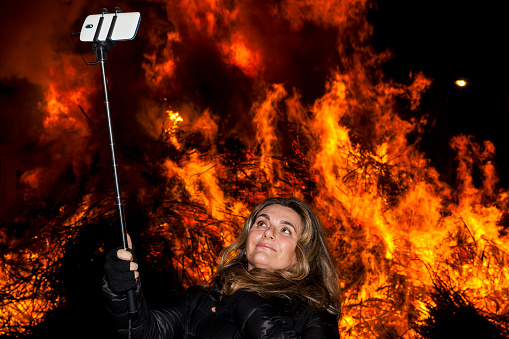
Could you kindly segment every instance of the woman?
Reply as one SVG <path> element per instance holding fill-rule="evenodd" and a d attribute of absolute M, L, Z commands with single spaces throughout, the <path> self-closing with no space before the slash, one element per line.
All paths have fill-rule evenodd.
<path fill-rule="evenodd" d="M 132 338 L 303 338 L 338 338 L 339 296 L 337 275 L 318 219 L 308 206 L 299 199 L 270 198 L 255 208 L 247 219 L 238 240 L 222 251 L 218 271 L 211 280 L 208 287 L 191 287 L 186 291 L 183 301 L 171 307 L 156 311 L 150 310 L 143 299 L 137 266 L 130 252 L 121 249 L 108 254 L 105 267 L 106 277 L 103 288 L 109 310 L 113 316 L 120 333 L 127 335 L 127 324 L 126 303 L 123 292 L 136 286 L 138 299 L 138 314 L 132 324 Z"/>

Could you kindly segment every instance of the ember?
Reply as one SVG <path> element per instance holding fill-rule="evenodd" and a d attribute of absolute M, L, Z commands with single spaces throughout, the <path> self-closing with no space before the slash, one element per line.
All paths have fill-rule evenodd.
<path fill-rule="evenodd" d="M 446 184 L 418 146 L 427 118 L 404 118 L 397 102 L 405 102 L 408 111 L 415 112 L 432 79 L 421 73 L 411 73 L 404 84 L 386 80 L 380 66 L 391 56 L 375 53 L 369 42 L 373 29 L 365 19 L 368 8 L 364 1 L 328 1 L 258 2 L 176 1 L 139 3 L 143 19 L 137 38 L 140 42 L 115 46 L 108 58 L 111 101 L 127 215 L 137 215 L 143 223 L 130 229 L 143 245 L 140 261 L 164 271 L 180 288 L 207 281 L 213 273 L 219 251 L 233 241 L 251 207 L 267 196 L 295 196 L 310 202 L 323 221 L 341 275 L 343 314 L 340 324 L 341 338 L 436 338 L 435 333 L 451 333 L 440 327 L 450 314 L 465 312 L 466 318 L 493 334 L 492 338 L 509 335 L 509 241 L 506 228 L 509 193 L 498 187 L 493 143 L 458 134 L 449 141 L 456 155 L 457 188 Z M 32 160 L 18 175 L 18 208 L 0 228 L 0 334 L 15 335 L 33 331 L 50 311 L 66 305 L 65 297 L 59 294 L 54 276 L 62 270 L 61 263 L 80 235 L 99 224 L 116 229 L 106 135 L 97 69 L 84 67 L 69 45 L 67 51 L 58 50 L 58 60 L 46 61 L 49 71 L 32 80 L 43 92 L 30 108 L 39 114 L 23 113 L 32 136 L 24 155 Z M 102 247 L 93 250 L 100 259 L 110 244 L 105 234 L 96 234 Z M 30 72 L 15 69 L 13 75 L 29 77 Z M 62 32 L 72 31 L 70 23 L 62 23 Z M 81 6 L 74 20 L 81 20 Z"/>

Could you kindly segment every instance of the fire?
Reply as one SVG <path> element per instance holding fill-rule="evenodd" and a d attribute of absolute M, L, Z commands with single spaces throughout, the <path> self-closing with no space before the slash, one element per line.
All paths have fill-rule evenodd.
<path fill-rule="evenodd" d="M 180 113 L 169 110 L 166 112 L 172 125 L 169 127 L 165 129 L 165 133 L 170 136 L 170 140 L 171 144 L 180 150 L 181 146 L 178 142 L 176 136 L 175 138 L 175 133 L 178 129 L 179 123 L 183 122 L 183 118 L 179 116 L 179 114 Z"/>
<path fill-rule="evenodd" d="M 80 105 L 85 112 L 90 108 L 87 96 L 90 96 L 90 90 L 87 91 L 86 87 L 70 87 L 65 88 L 70 84 L 62 84 L 56 81 L 49 83 L 48 88 L 45 94 L 45 100 L 39 103 L 39 108 L 45 113 L 44 126 L 46 130 L 47 138 L 51 138 L 51 136 L 57 129 L 72 130 L 82 130 L 86 133 L 88 129 L 86 122 L 86 118 L 79 111 Z M 71 65 L 65 65 L 64 75 L 72 79 L 77 76 L 76 71 Z M 54 69 L 50 73 L 55 74 Z"/>
<path fill-rule="evenodd" d="M 343 292 L 343 315 L 339 323 L 342 338 L 415 338 L 430 325 L 441 306 L 440 292 L 464 306 L 471 307 L 494 326 L 508 330 L 502 318 L 509 313 L 509 241 L 506 228 L 509 193 L 499 186 L 494 160 L 495 148 L 491 141 L 477 142 L 472 136 L 453 136 L 449 145 L 456 154 L 457 188 L 446 184 L 410 136 L 422 134 L 427 118 L 404 119 L 395 102 L 405 101 L 413 112 L 433 80 L 420 73 L 411 73 L 405 85 L 386 80 L 379 68 L 390 54 L 375 54 L 368 42 L 372 31 L 365 17 L 368 4 L 363 1 L 333 1 L 228 2 L 187 0 L 166 2 L 164 10 L 147 9 L 154 25 L 139 37 L 146 49 L 134 89 L 141 98 L 133 98 L 120 121 L 119 134 L 138 149 L 131 155 L 127 146 L 117 145 L 128 165 L 120 166 L 131 208 L 138 208 L 149 222 L 137 236 L 147 239 L 147 263 L 157 266 L 162 262 L 169 264 L 175 280 L 183 286 L 206 282 L 214 273 L 219 251 L 234 240 L 251 208 L 267 196 L 296 196 L 309 201 L 323 221 L 333 255 L 337 260 Z M 0 314 L 2 325 L 23 330 L 41 322 L 46 312 L 64 302 L 60 296 L 42 297 L 53 290 L 50 279 L 27 276 L 32 266 L 57 271 L 59 261 L 65 254 L 63 246 L 80 232 L 80 227 L 97 221 L 105 216 L 111 219 L 115 209 L 104 200 L 103 184 L 97 174 L 100 150 L 91 139 L 92 129 L 86 116 L 76 109 L 80 105 L 87 116 L 97 100 L 76 70 L 61 65 L 69 79 L 59 78 L 48 81 L 39 108 L 44 117 L 39 142 L 56 148 L 50 148 L 51 166 L 45 163 L 24 172 L 19 179 L 29 192 L 43 200 L 61 173 L 72 173 L 72 190 L 80 190 L 80 197 L 63 194 L 55 203 L 55 217 L 42 223 L 40 235 L 53 229 L 63 232 L 47 243 L 37 238 L 42 247 L 24 245 L 4 255 L 0 272 L 3 286 L 22 302 L 8 301 Z M 15 263 L 24 262 L 22 274 L 16 276 Z M 36 284 L 43 293 L 31 294 Z M 77 207 L 63 200 L 80 201 Z M 331 42 L 337 48 L 322 50 Z M 1 243 L 9 243 L 8 236 L 2 236 Z"/>
<path fill-rule="evenodd" d="M 68 107 L 57 100 L 55 92 L 54 86 L 50 85 L 49 91 L 48 91 L 46 100 L 47 104 L 46 108 L 49 114 L 44 122 L 45 127 L 48 128 L 57 123 L 61 123 L 62 116 L 68 116 Z M 76 123 L 76 119 L 68 118 L 67 123 L 66 122 L 67 127 L 71 127 Z"/>
<path fill-rule="evenodd" d="M 259 73 L 263 71 L 263 64 L 261 61 L 261 54 L 258 52 L 253 50 L 248 47 L 247 38 L 239 33 L 238 33 L 233 36 L 230 44 L 225 43 L 221 46 L 224 54 L 231 63 L 236 66 L 240 68 L 247 76 L 251 77 L 255 77 Z"/>
<path fill-rule="evenodd" d="M 168 47 L 164 47 L 163 57 L 163 61 L 159 63 L 157 53 L 151 54 L 147 53 L 143 55 L 147 61 L 142 64 L 143 68 L 146 73 L 147 80 L 152 86 L 157 87 L 161 84 L 161 81 L 165 78 L 171 78 L 174 74 L 176 67 L 175 61 L 173 59 L 173 55 L 171 47 L 171 44 L 180 42 L 180 37 L 178 33 L 174 32 L 169 32 L 166 37 L 167 38 L 165 42 L 159 41 L 156 47 L 160 47 L 167 42 Z"/>
<path fill-rule="evenodd" d="M 411 110 L 417 109 L 422 94 L 432 82 L 422 74 L 411 75 L 411 85 L 372 83 L 360 58 L 353 57 L 346 72 L 333 71 L 322 95 L 307 107 L 296 90 L 289 96 L 290 89 L 283 84 L 266 84 L 260 79 L 263 90 L 251 107 L 254 147 L 248 142 L 240 144 L 232 160 L 231 149 L 219 149 L 211 141 L 217 139 L 221 130 L 215 122 L 218 118 L 208 109 L 204 110 L 205 122 L 197 129 L 175 129 L 170 132 L 188 152 L 184 156 L 172 155 L 161 163 L 167 178 L 166 197 L 199 206 L 200 218 L 195 209 L 187 210 L 172 203 L 162 209 L 177 210 L 187 228 L 177 232 L 167 221 L 164 232 L 174 254 L 173 265 L 190 276 L 182 279 L 185 285 L 205 280 L 213 271 L 216 256 L 209 246 L 210 239 L 223 239 L 219 243 L 223 246 L 231 242 L 242 222 L 232 229 L 221 224 L 235 215 L 247 215 L 247 204 L 270 195 L 292 195 L 309 198 L 324 220 L 332 248 L 339 264 L 344 292 L 344 314 L 340 324 L 343 338 L 374 338 L 388 332 L 407 338 L 416 336 L 415 327 L 426 320 L 434 303 L 429 295 L 438 279 L 447 279 L 453 290 L 467 291 L 468 300 L 481 310 L 497 313 L 508 306 L 495 310 L 493 301 L 501 291 L 507 291 L 508 271 L 503 264 L 508 242 L 500 233 L 499 222 L 506 209 L 507 194 L 495 190 L 496 174 L 489 160 L 494 151 L 488 144 L 484 153 L 464 154 L 464 146 L 457 148 L 460 165 L 458 175 L 465 189 L 455 191 L 443 183 L 424 155 L 407 142 L 407 134 L 419 130 L 426 121 L 405 121 L 392 109 L 396 97 L 407 99 Z M 247 46 L 242 23 L 222 37 L 220 23 L 240 23 L 243 10 L 222 9 L 226 16 L 218 17 L 219 9 L 209 3 L 200 9 L 188 5 L 192 25 L 212 38 L 224 55 L 249 78 L 263 75 L 270 61 Z M 319 11 L 319 6 L 308 4 L 308 11 L 298 4 L 284 3 L 276 12 L 287 18 L 296 18 L 291 28 L 298 31 L 307 19 L 321 24 L 347 27 L 353 4 L 325 7 L 331 10 Z M 472 183 L 472 164 L 464 163 L 467 158 L 482 162 L 483 193 L 496 203 L 489 206 L 476 198 L 480 192 Z M 370 122 L 361 128 L 356 122 L 360 115 Z M 225 213 L 225 208 L 239 203 L 235 213 Z M 457 139 L 452 145 L 465 144 L 465 140 Z M 475 150 L 480 148 L 473 143 L 468 143 Z M 175 19 L 178 27 L 185 24 Z M 214 230 L 207 229 L 212 223 Z"/>
<path fill-rule="evenodd" d="M 276 120 L 276 106 L 279 101 L 286 96 L 286 92 L 283 86 L 279 85 L 274 85 L 272 89 L 267 91 L 266 95 L 267 97 L 260 103 L 255 103 L 253 108 L 254 112 L 253 124 L 255 125 L 257 141 L 261 148 L 260 169 L 268 176 L 267 178 L 270 182 L 274 182 L 274 176 L 273 172 L 274 166 L 272 158 L 274 154 L 273 149 L 276 145 L 276 141 L 277 139 L 275 126 Z M 269 194 L 273 195 L 277 192 L 274 190 Z"/>
<path fill-rule="evenodd" d="M 252 108 L 259 149 L 258 155 L 251 150 L 243 165 L 246 175 L 263 187 L 266 182 L 271 195 L 289 194 L 300 196 L 311 179 L 319 188 L 314 199 L 331 233 L 332 248 L 339 251 L 343 239 L 348 239 L 351 247 L 347 252 L 336 252 L 343 263 L 343 287 L 352 286 L 351 268 L 362 265 L 366 271 L 364 278 L 355 289 L 347 290 L 345 297 L 345 314 L 341 323 L 345 335 L 370 338 L 378 323 L 390 314 L 392 319 L 389 325 L 393 331 L 406 331 L 427 316 L 432 301 L 426 295 L 437 277 L 447 277 L 456 282 L 455 288 L 477 291 L 468 295 L 478 308 L 482 308 L 507 282 L 507 269 L 486 270 L 487 263 L 475 259 L 489 252 L 490 242 L 498 250 L 506 251 L 507 239 L 500 239 L 498 223 L 504 210 L 496 207 L 473 206 L 471 200 L 445 204 L 454 192 L 438 180 L 438 174 L 431 168 L 426 168 L 427 160 L 418 152 L 405 144 L 405 138 L 399 135 L 379 144 L 371 154 L 351 141 L 350 131 L 337 123 L 348 113 L 351 104 L 346 89 L 351 80 L 338 74 L 328 87 L 328 93 L 314 103 L 312 120 L 308 119 L 297 96 L 289 97 L 283 86 L 274 85 Z M 224 189 L 224 177 L 219 173 L 232 170 L 219 161 L 215 163 L 206 159 L 221 159 L 213 147 L 206 155 L 195 150 L 181 163 L 165 161 L 170 180 L 184 180 L 185 191 L 172 191 L 169 196 L 182 198 L 182 192 L 203 200 L 195 200 L 215 218 L 224 220 L 227 216 L 213 213 L 221 208 L 217 201 L 227 202 L 226 195 L 242 182 L 242 178 L 234 177 L 229 189 Z M 276 107 L 291 114 L 297 134 L 304 133 L 311 144 L 309 154 L 300 154 L 299 162 L 311 164 L 318 175 L 310 178 L 296 178 L 288 164 L 277 159 L 281 146 L 274 127 L 277 120 Z M 193 268 L 194 263 L 203 261 L 203 253 L 207 252 L 211 263 L 215 260 L 208 247 L 192 248 L 185 238 L 195 239 L 188 233 L 174 245 L 173 250 L 177 255 L 173 264 L 189 273 L 198 282 L 211 274 L 200 264 Z M 493 169 L 489 162 L 492 146 L 488 143 L 484 152 L 467 139 L 458 139 L 454 142 L 462 147 L 458 152 L 459 157 L 484 161 L 487 192 L 493 193 Z M 384 121 L 400 131 L 409 131 L 416 126 L 392 116 Z M 460 166 L 460 175 L 472 191 L 468 195 L 479 196 L 469 177 L 472 165 Z M 395 187 L 397 196 L 391 197 L 386 186 L 385 180 Z M 478 154 L 466 158 L 463 151 L 470 148 L 477 150 Z M 190 230 L 197 227 L 195 219 L 184 219 Z M 247 159 L 256 159 L 257 166 L 251 171 Z M 393 293 L 400 293 L 403 288 L 407 294 L 394 299 Z M 398 90 L 383 92 L 389 95 L 406 93 Z M 507 194 L 501 194 L 499 204 L 506 203 Z M 290 189 L 280 177 L 294 184 Z M 493 311 L 495 303 L 489 302 L 488 310 Z M 212 119 L 202 126 L 215 125 Z M 482 233 L 477 233 L 476 226 L 481 226 Z M 451 212 L 443 216 L 443 208 Z M 235 233 L 233 229 L 230 234 L 230 242 Z M 413 321 L 409 323 L 408 314 L 412 315 Z M 427 86 L 413 85 L 413 89 Z M 331 204 L 341 210 L 330 209 Z M 494 281 L 504 283 L 493 286 Z"/>
<path fill-rule="evenodd" d="M 34 144 L 35 154 L 26 162 L 30 164 L 15 172 L 17 177 L 5 179 L 15 181 L 17 203 L 25 209 L 23 215 L 18 215 L 0 228 L 0 288 L 2 295 L 0 306 L 0 335 L 11 335 L 30 334 L 33 328 L 41 323 L 48 312 L 63 305 L 66 298 L 57 294 L 55 287 L 58 283 L 57 277 L 62 265 L 61 260 L 66 254 L 65 247 L 78 235 L 79 226 L 84 222 L 85 216 L 89 217 L 88 206 L 89 196 L 85 195 L 75 200 L 82 202 L 67 208 L 53 201 L 49 212 L 47 206 L 48 198 L 55 189 L 64 200 L 69 197 L 67 188 L 56 188 L 65 170 L 71 177 L 80 178 L 83 166 L 91 163 L 90 158 L 86 153 L 90 146 L 87 139 L 90 134 L 91 124 L 90 100 L 96 91 L 86 85 L 88 73 L 76 70 L 72 65 L 79 59 L 69 55 L 50 65 L 37 65 L 48 70 L 48 77 L 45 81 L 41 80 L 41 74 L 37 74 L 36 84 L 43 83 L 40 87 L 43 94 L 39 100 L 30 104 L 34 112 L 33 121 L 23 121 L 23 126 L 29 134 L 25 136 Z M 20 152 L 20 158 L 27 157 L 26 153 Z"/>
<path fill-rule="evenodd" d="M 83 223 L 84 216 L 88 214 L 90 196 L 84 196 L 82 206 L 66 217 L 67 213 L 63 213 L 53 221 L 42 226 L 35 235 L 15 244 L 6 252 L 2 254 L 2 264 L 0 268 L 0 289 L 3 295 L 0 311 L 0 334 L 30 333 L 30 329 L 41 323 L 48 312 L 62 305 L 65 301 L 62 297 L 56 294 L 54 290 L 55 278 L 61 265 L 60 261 L 65 254 L 64 250 L 66 243 L 73 240 L 77 234 L 77 226 Z M 0 244 L 6 244 L 10 240 L 0 233 Z"/>

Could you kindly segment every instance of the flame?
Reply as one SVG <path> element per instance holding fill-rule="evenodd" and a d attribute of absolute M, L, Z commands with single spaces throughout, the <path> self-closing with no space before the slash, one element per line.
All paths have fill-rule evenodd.
<path fill-rule="evenodd" d="M 153 87 L 157 87 L 161 85 L 161 81 L 165 78 L 171 78 L 174 74 L 176 67 L 175 60 L 173 60 L 173 55 L 172 50 L 169 46 L 174 43 L 180 42 L 180 35 L 176 32 L 169 32 L 166 37 L 168 37 L 164 43 L 169 44 L 164 50 L 162 59 L 165 61 L 158 62 L 158 57 L 157 53 L 151 54 L 146 53 L 144 56 L 147 61 L 142 64 L 144 70 L 145 70 L 148 83 L 152 85 Z M 163 44 L 163 42 L 158 42 L 158 47 Z"/>
<path fill-rule="evenodd" d="M 55 275 L 57 274 L 61 260 L 65 254 L 64 250 L 66 243 L 73 240 L 77 234 L 76 228 L 83 222 L 83 218 L 89 214 L 90 196 L 84 196 L 79 208 L 69 214 L 60 211 L 60 216 L 53 221 L 46 224 L 34 235 L 20 243 L 12 243 L 8 252 L 2 254 L 0 269 L 0 289 L 4 295 L 0 310 L 0 334 L 30 333 L 30 329 L 41 323 L 48 312 L 62 305 L 65 300 L 54 292 Z M 10 240 L 0 233 L 0 244 L 4 245 Z"/>
<path fill-rule="evenodd" d="M 261 60 L 262 56 L 259 52 L 248 47 L 248 42 L 246 37 L 237 32 L 237 33 L 233 35 L 229 44 L 224 42 L 221 47 L 223 52 L 231 64 L 235 65 L 241 69 L 243 73 L 250 77 L 255 77 L 259 73 L 263 71 L 263 64 Z"/>
<path fill-rule="evenodd" d="M 260 164 L 260 168 L 267 176 L 268 182 L 274 182 L 273 170 L 274 164 L 271 157 L 274 155 L 273 150 L 276 144 L 277 136 L 275 125 L 276 121 L 276 106 L 286 95 L 286 91 L 282 85 L 274 85 L 272 89 L 267 91 L 264 101 L 260 103 L 255 103 L 253 110 L 255 111 L 253 121 L 256 131 L 256 138 L 261 148 Z M 273 190 L 270 194 L 276 194 Z"/>
<path fill-rule="evenodd" d="M 43 117 L 41 127 L 36 130 L 39 145 L 48 153 L 43 163 L 50 159 L 53 166 L 40 165 L 23 172 L 20 179 L 20 186 L 24 191 L 24 201 L 30 201 L 34 196 L 38 199 L 48 195 L 48 190 L 52 190 L 49 184 L 59 180 L 62 173 L 70 164 L 73 175 L 79 178 L 82 166 L 91 162 L 89 150 L 91 143 L 86 139 L 92 134 L 90 129 L 94 126 L 90 116 L 91 106 L 90 97 L 96 94 L 96 89 L 83 86 L 82 82 L 86 80 L 87 74 L 80 74 L 68 63 L 72 60 L 68 60 L 58 69 L 61 73 L 59 77 L 56 70 L 51 70 L 52 77 L 44 91 L 44 100 L 40 101 L 37 106 Z"/>
<path fill-rule="evenodd" d="M 68 130 L 80 130 L 83 134 L 88 133 L 88 127 L 82 114 L 78 114 L 80 105 L 85 112 L 90 109 L 88 97 L 91 91 L 84 87 L 69 86 L 69 84 L 62 84 L 61 82 L 53 81 L 49 83 L 48 88 L 45 94 L 45 100 L 39 103 L 39 108 L 46 113 L 43 123 L 46 133 L 43 137 L 49 140 L 59 129 Z M 77 77 L 76 70 L 70 65 L 64 64 L 64 76 L 73 79 Z M 56 71 L 51 69 L 51 74 L 55 75 Z"/>
<path fill-rule="evenodd" d="M 173 112 L 172 110 L 168 110 L 165 112 L 169 115 L 169 119 L 172 123 L 171 127 L 165 129 L 165 133 L 169 135 L 170 137 L 170 141 L 172 145 L 179 149 L 181 148 L 181 146 L 178 142 L 176 136 L 175 138 L 175 133 L 178 128 L 178 126 L 182 121 L 183 123 L 183 118 L 179 116 L 179 112 Z"/>
<path fill-rule="evenodd" d="M 84 167 L 91 163 L 90 145 L 87 139 L 92 123 L 90 119 L 91 99 L 95 94 L 95 89 L 86 86 L 88 74 L 71 66 L 78 60 L 76 56 L 61 54 L 48 64 L 37 64 L 39 68 L 48 70 L 47 77 L 42 76 L 43 72 L 37 72 L 32 79 L 32 74 L 28 74 L 26 78 L 33 80 L 39 86 L 43 94 L 41 99 L 30 104 L 35 113 L 32 121 L 23 121 L 28 132 L 27 138 L 36 145 L 34 155 L 21 154 L 28 164 L 17 171 L 17 193 L 20 205 L 29 210 L 37 212 L 16 216 L 11 227 L 18 228 L 18 223 L 29 225 L 26 219 L 31 218 L 30 227 L 16 235 L 0 232 L 0 245 L 2 249 L 0 256 L 0 289 L 2 293 L 2 300 L 0 304 L 0 335 L 11 335 L 30 334 L 33 328 L 42 322 L 47 313 L 63 304 L 66 299 L 55 292 L 56 277 L 61 267 L 61 260 L 64 256 L 66 244 L 77 236 L 79 227 L 87 213 L 89 197 L 86 195 L 79 197 L 73 207 L 65 208 L 54 201 L 50 212 L 46 211 L 48 199 L 55 191 L 65 200 L 70 190 L 57 187 L 64 171 L 78 182 Z M 54 216 L 45 220 L 41 215 Z M 45 54 L 33 50 L 34 55 Z M 28 65 L 17 65 L 21 70 Z"/>

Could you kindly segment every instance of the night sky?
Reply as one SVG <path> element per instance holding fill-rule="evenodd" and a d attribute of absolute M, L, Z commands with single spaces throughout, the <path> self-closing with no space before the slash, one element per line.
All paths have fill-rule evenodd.
<path fill-rule="evenodd" d="M 432 161 L 431 164 L 438 169 L 448 183 L 454 183 L 454 165 L 450 160 L 454 155 L 446 145 L 452 136 L 460 134 L 473 135 L 476 141 L 481 143 L 486 140 L 492 141 L 496 148 L 495 162 L 504 188 L 509 182 L 509 169 L 507 131 L 509 112 L 509 85 L 507 80 L 509 75 L 507 46 L 509 2 L 425 1 L 398 1 L 379 1 L 375 5 L 370 17 L 374 25 L 373 45 L 378 52 L 388 48 L 394 56 L 383 66 L 386 74 L 403 82 L 407 80 L 409 71 L 420 72 L 433 79 L 432 84 L 423 97 L 420 108 L 416 114 L 425 114 L 431 116 L 421 147 Z M 464 79 L 468 84 L 464 87 L 458 87 L 454 82 L 459 79 Z"/>

